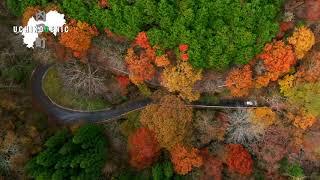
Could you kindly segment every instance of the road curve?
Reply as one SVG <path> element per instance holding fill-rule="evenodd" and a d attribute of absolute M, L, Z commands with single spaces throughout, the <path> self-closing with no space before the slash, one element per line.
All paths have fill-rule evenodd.
<path fill-rule="evenodd" d="M 92 122 L 97 123 L 101 122 L 105 122 L 119 117 L 130 112 L 141 109 L 151 103 L 151 99 L 147 99 L 137 100 L 132 102 L 126 103 L 118 107 L 105 110 L 89 112 L 84 112 L 73 110 L 63 108 L 51 102 L 52 101 L 48 98 L 43 90 L 43 79 L 48 69 L 52 65 L 38 65 L 34 71 L 31 78 L 31 83 L 32 93 L 33 97 L 40 106 L 45 110 L 47 114 L 54 117 L 58 119 L 64 123 L 71 123 L 81 121 Z"/>

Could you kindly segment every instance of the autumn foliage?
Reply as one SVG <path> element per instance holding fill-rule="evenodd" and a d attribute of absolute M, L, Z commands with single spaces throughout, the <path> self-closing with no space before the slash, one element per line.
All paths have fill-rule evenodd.
<path fill-rule="evenodd" d="M 152 104 L 146 107 L 142 112 L 140 117 L 140 121 L 143 126 L 155 132 L 156 136 L 161 147 L 165 148 L 170 149 L 176 144 L 183 144 L 185 141 L 190 129 L 190 124 L 192 120 L 192 109 L 186 106 L 183 101 L 175 96 L 171 95 L 167 95 L 162 97 L 159 104 Z"/>
<path fill-rule="evenodd" d="M 264 160 L 270 167 L 268 168 L 272 169 L 274 168 L 276 163 L 279 161 L 287 154 L 288 150 L 288 146 L 290 142 L 288 129 L 285 128 L 280 126 L 274 126 L 274 125 L 265 130 L 265 134 L 263 138 L 259 143 L 255 144 L 251 147 L 256 156 L 262 160 Z"/>
<path fill-rule="evenodd" d="M 127 54 L 125 59 L 129 72 L 129 77 L 131 81 L 135 84 L 140 84 L 147 80 L 151 80 L 154 76 L 156 71 L 154 66 L 153 63 L 155 63 L 160 66 L 164 66 L 168 64 L 168 59 L 164 56 L 157 59 L 155 51 L 155 48 L 152 47 L 145 32 L 140 32 L 135 39 L 135 40 L 132 45 L 132 47 L 128 49 Z"/>
<path fill-rule="evenodd" d="M 147 34 L 144 32 L 140 32 L 135 39 L 135 43 L 139 46 L 145 49 L 151 48 L 151 46 L 148 39 Z"/>
<path fill-rule="evenodd" d="M 146 80 L 151 80 L 155 74 L 155 70 L 153 64 L 151 64 L 151 60 L 147 57 L 146 53 L 143 53 L 143 52 L 139 55 L 138 55 L 135 53 L 133 48 L 129 48 L 127 51 L 127 54 L 125 60 L 126 61 L 129 72 L 129 77 L 131 81 L 135 84 L 140 84 L 144 82 Z"/>
<path fill-rule="evenodd" d="M 296 76 L 297 76 L 298 80 L 300 81 L 315 82 L 320 80 L 320 53 L 318 52 L 317 52 L 309 59 L 305 61 L 304 62 L 303 66 L 300 66 Z"/>
<path fill-rule="evenodd" d="M 209 154 L 208 150 L 204 149 L 206 150 L 202 150 L 201 153 L 203 157 L 203 173 L 201 180 L 210 180 L 214 179 L 215 180 L 222 180 L 222 176 L 223 164 L 221 160 L 214 156 Z"/>
<path fill-rule="evenodd" d="M 274 112 L 269 108 L 257 108 L 250 111 L 251 121 L 253 123 L 260 125 L 264 127 L 268 127 L 275 123 L 277 119 L 277 116 L 275 112 Z"/>
<path fill-rule="evenodd" d="M 109 7 L 109 4 L 108 0 L 99 0 L 99 5 L 102 9 L 103 8 Z"/>
<path fill-rule="evenodd" d="M 260 75 L 256 77 L 256 87 L 260 88 L 262 87 L 266 87 L 269 83 L 271 81 L 275 81 L 282 75 L 289 72 L 291 67 L 296 63 L 296 59 L 294 53 L 290 45 L 285 45 L 285 43 L 281 41 L 276 41 L 276 42 L 268 44 L 265 47 L 263 53 L 258 56 L 258 58 L 262 60 L 263 64 L 264 72 Z"/>
<path fill-rule="evenodd" d="M 187 62 L 181 62 L 176 66 L 170 66 L 166 68 L 163 72 L 162 77 L 162 84 L 171 92 L 179 92 L 180 97 L 189 101 L 193 101 L 197 100 L 200 96 L 200 93 L 194 90 L 194 86 L 197 81 L 201 80 L 202 76 L 201 72 L 202 71 L 193 69 L 191 65 Z"/>
<path fill-rule="evenodd" d="M 170 62 L 167 56 L 168 55 L 163 55 L 161 56 L 157 56 L 155 60 L 155 63 L 157 67 L 165 67 L 171 64 L 170 63 Z"/>
<path fill-rule="evenodd" d="M 125 37 L 118 35 L 114 33 L 108 29 L 104 29 L 105 34 L 106 32 L 107 37 L 111 38 L 112 39 L 117 42 L 121 42 L 120 43 L 125 41 L 127 39 Z"/>
<path fill-rule="evenodd" d="M 317 120 L 316 117 L 306 111 L 302 109 L 301 109 L 297 112 L 293 113 L 289 113 L 288 117 L 290 118 L 288 119 L 292 119 L 292 121 L 293 125 L 304 130 L 305 130 L 311 127 L 316 121 Z"/>
<path fill-rule="evenodd" d="M 69 30 L 70 31 L 61 34 L 60 39 L 60 43 L 66 47 L 71 49 L 73 51 L 73 55 L 78 58 L 80 58 L 84 56 L 91 45 L 92 38 L 98 35 L 98 32 L 95 26 L 90 26 L 88 23 L 79 21 L 77 22 L 74 20 L 70 20 L 72 21 L 68 24 Z"/>
<path fill-rule="evenodd" d="M 280 91 L 283 95 L 289 97 L 287 96 L 291 96 L 291 90 L 294 86 L 295 80 L 295 76 L 291 75 L 288 75 L 286 76 L 282 79 L 278 81 L 280 87 Z"/>
<path fill-rule="evenodd" d="M 140 170 L 149 166 L 154 162 L 156 161 L 160 153 L 160 148 L 154 133 L 146 128 L 140 128 L 136 130 L 134 134 L 130 135 L 128 139 L 129 148 L 130 160 L 130 164 L 134 167 Z"/>
<path fill-rule="evenodd" d="M 320 0 L 306 0 L 305 2 L 306 8 L 305 13 L 306 11 L 306 17 L 307 19 L 312 21 L 316 21 L 320 19 Z"/>
<path fill-rule="evenodd" d="M 35 7 L 29 6 L 31 7 L 27 7 L 24 12 L 22 18 L 22 25 L 23 27 L 27 26 L 28 22 L 31 17 L 36 15 L 40 9 L 41 8 L 37 6 Z"/>
<path fill-rule="evenodd" d="M 312 47 L 315 43 L 315 37 L 313 33 L 310 29 L 303 26 L 297 29 L 296 29 L 292 36 L 288 40 L 289 43 L 294 46 L 295 50 L 295 53 L 298 59 L 302 59 L 306 54 Z"/>
<path fill-rule="evenodd" d="M 230 90 L 232 95 L 236 97 L 240 97 L 247 96 L 249 93 L 250 87 L 251 89 L 253 85 L 252 72 L 250 65 L 245 65 L 243 68 L 239 69 L 234 69 L 229 73 L 227 78 L 226 80 L 226 84 L 229 89 Z"/>
<path fill-rule="evenodd" d="M 179 144 L 175 145 L 170 152 L 171 156 L 171 160 L 174 166 L 174 169 L 177 174 L 185 175 L 186 174 L 191 171 L 193 167 L 200 167 L 203 163 L 203 159 L 201 155 L 199 150 L 195 148 L 188 148 L 183 146 Z"/>
<path fill-rule="evenodd" d="M 239 173 L 240 174 L 245 175 L 249 175 L 252 173 L 253 169 L 253 161 L 251 156 L 248 152 L 242 145 L 238 144 L 230 144 L 225 148 L 227 148 L 227 152 L 226 163 L 230 171 Z"/>
<path fill-rule="evenodd" d="M 130 79 L 128 77 L 124 76 L 117 76 L 116 79 L 121 89 L 122 90 L 128 89 L 127 88 L 130 83 Z"/>

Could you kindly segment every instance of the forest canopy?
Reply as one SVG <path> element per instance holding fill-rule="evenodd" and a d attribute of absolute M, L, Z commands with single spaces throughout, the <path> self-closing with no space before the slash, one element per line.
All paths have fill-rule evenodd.
<path fill-rule="evenodd" d="M 158 1 L 154 0 L 137 0 L 133 1 L 121 0 L 108 0 L 108 8 L 102 9 L 89 1 L 84 2 L 79 0 L 64 0 L 62 4 L 63 9 L 73 18 L 94 24 L 100 29 L 107 29 L 115 33 L 133 40 L 139 32 L 146 31 L 152 45 L 159 45 L 163 50 L 170 49 L 178 49 L 179 44 L 187 44 L 190 46 L 189 53 L 190 61 L 193 66 L 199 68 L 208 68 L 222 70 L 234 64 L 240 65 L 248 63 L 256 54 L 260 53 L 265 43 L 269 42 L 278 32 L 279 26 L 276 20 L 282 4 L 282 0 L 253 0 L 247 1 L 215 0 L 217 1 L 207 0 L 194 1 L 192 0 L 162 0 Z"/>

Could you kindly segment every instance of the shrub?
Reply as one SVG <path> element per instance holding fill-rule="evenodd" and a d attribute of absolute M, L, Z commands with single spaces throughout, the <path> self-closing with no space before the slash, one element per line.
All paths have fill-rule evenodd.
<path fill-rule="evenodd" d="M 297 163 L 290 163 L 287 158 L 285 158 L 280 161 L 280 172 L 283 174 L 287 176 L 290 176 L 292 178 L 301 178 L 305 177 L 304 174 L 303 170 L 299 164 Z"/>
<path fill-rule="evenodd" d="M 66 130 L 60 131 L 48 139 L 45 144 L 46 148 L 27 163 L 26 168 L 27 173 L 32 177 L 36 179 L 67 179 L 71 178 L 86 179 L 98 179 L 101 175 L 101 171 L 106 159 L 106 150 L 107 142 L 103 133 L 103 128 L 92 124 L 88 124 L 79 129 L 72 135 Z"/>

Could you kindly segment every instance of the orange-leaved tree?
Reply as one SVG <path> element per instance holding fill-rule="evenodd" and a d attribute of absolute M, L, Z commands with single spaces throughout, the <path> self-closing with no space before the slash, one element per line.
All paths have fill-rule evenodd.
<path fill-rule="evenodd" d="M 177 174 L 185 175 L 192 170 L 193 167 L 198 167 L 202 166 L 203 162 L 203 159 L 201 155 L 199 150 L 195 148 L 188 148 L 179 144 L 177 144 L 172 148 L 170 152 L 171 156 L 171 160 L 174 166 L 174 169 Z"/>
<path fill-rule="evenodd" d="M 133 134 L 129 136 L 128 140 L 130 159 L 130 164 L 134 167 L 139 170 L 148 167 L 154 162 L 155 162 L 160 154 L 160 148 L 154 133 L 148 129 L 143 127 L 138 129 L 133 133 Z"/>
<path fill-rule="evenodd" d="M 305 109 L 302 108 L 297 111 L 293 113 L 289 113 L 288 117 L 292 120 L 293 125 L 298 128 L 301 128 L 302 130 L 306 130 L 313 125 L 316 121 L 317 120 L 315 116 L 305 110 Z"/>
<path fill-rule="evenodd" d="M 145 52 L 140 52 L 140 55 L 137 55 L 132 47 L 127 50 L 127 54 L 125 58 L 129 73 L 129 77 L 131 81 L 135 84 L 140 84 L 144 82 L 146 80 L 150 80 L 154 77 L 155 73 L 155 69 L 153 65 L 151 62 L 150 58 L 148 58 Z"/>
<path fill-rule="evenodd" d="M 228 169 L 232 172 L 236 172 L 243 175 L 249 175 L 252 173 L 253 169 L 253 161 L 251 156 L 247 150 L 240 144 L 230 144 L 226 146 L 227 150 L 226 165 L 227 163 Z"/>
<path fill-rule="evenodd" d="M 159 56 L 156 57 L 155 62 L 156 66 L 159 67 L 165 67 L 169 65 L 170 63 L 170 62 L 166 54 Z"/>
<path fill-rule="evenodd" d="M 140 121 L 143 126 L 146 127 L 155 132 L 156 136 L 161 147 L 171 149 L 174 145 L 179 143 L 183 144 L 185 141 L 190 129 L 192 118 L 192 109 L 186 106 L 183 101 L 175 96 L 171 95 L 167 95 L 162 97 L 159 104 L 153 104 L 149 105 L 141 112 Z"/>
<path fill-rule="evenodd" d="M 234 69 L 229 73 L 227 78 L 226 80 L 226 84 L 232 95 L 236 97 L 240 97 L 247 96 L 249 93 L 250 87 L 251 89 L 253 85 L 252 72 L 250 65 L 245 65 L 244 67 L 240 69 L 241 68 Z"/>
<path fill-rule="evenodd" d="M 73 55 L 78 58 L 81 58 L 86 55 L 87 51 L 90 47 L 91 46 L 92 38 L 98 35 L 98 31 L 95 26 L 90 26 L 88 23 L 79 21 L 77 23 L 75 20 L 71 20 L 69 24 L 68 23 L 69 31 L 61 34 L 60 39 L 60 43 L 66 47 L 71 49 L 73 51 Z"/>
<path fill-rule="evenodd" d="M 295 47 L 295 53 L 298 59 L 302 59 L 305 55 L 312 47 L 315 43 L 315 37 L 314 33 L 308 28 L 303 26 L 295 30 L 295 31 L 292 36 L 288 39 L 288 42 Z"/>
<path fill-rule="evenodd" d="M 39 10 L 40 12 L 40 7 L 38 6 L 32 7 L 34 6 L 29 6 L 31 7 L 27 7 L 24 12 L 22 16 L 22 25 L 23 27 L 27 26 L 28 22 L 31 17 L 36 15 L 36 12 L 37 14 Z"/>
<path fill-rule="evenodd" d="M 285 43 L 281 41 L 275 41 L 277 42 L 270 43 L 265 46 L 263 53 L 258 56 L 258 57 L 262 62 L 263 69 L 263 73 L 258 75 L 256 78 L 256 87 L 259 88 L 268 86 L 269 82 L 278 80 L 278 78 L 284 74 L 289 72 L 292 66 L 296 63 L 296 59 L 293 51 L 291 46 L 287 45 L 285 45 Z"/>
<path fill-rule="evenodd" d="M 200 98 L 200 93 L 194 90 L 194 86 L 197 81 L 201 80 L 202 77 L 201 70 L 197 70 L 193 69 L 191 65 L 187 62 L 180 62 L 175 66 L 170 66 L 166 67 L 162 74 L 162 84 L 171 92 L 178 92 L 181 98 L 182 98 L 189 101 L 194 101 Z"/>
<path fill-rule="evenodd" d="M 250 118 L 251 122 L 259 125 L 265 128 L 269 127 L 270 126 L 276 122 L 277 118 L 277 116 L 275 112 L 274 112 L 269 108 L 257 108 L 250 111 Z"/>

